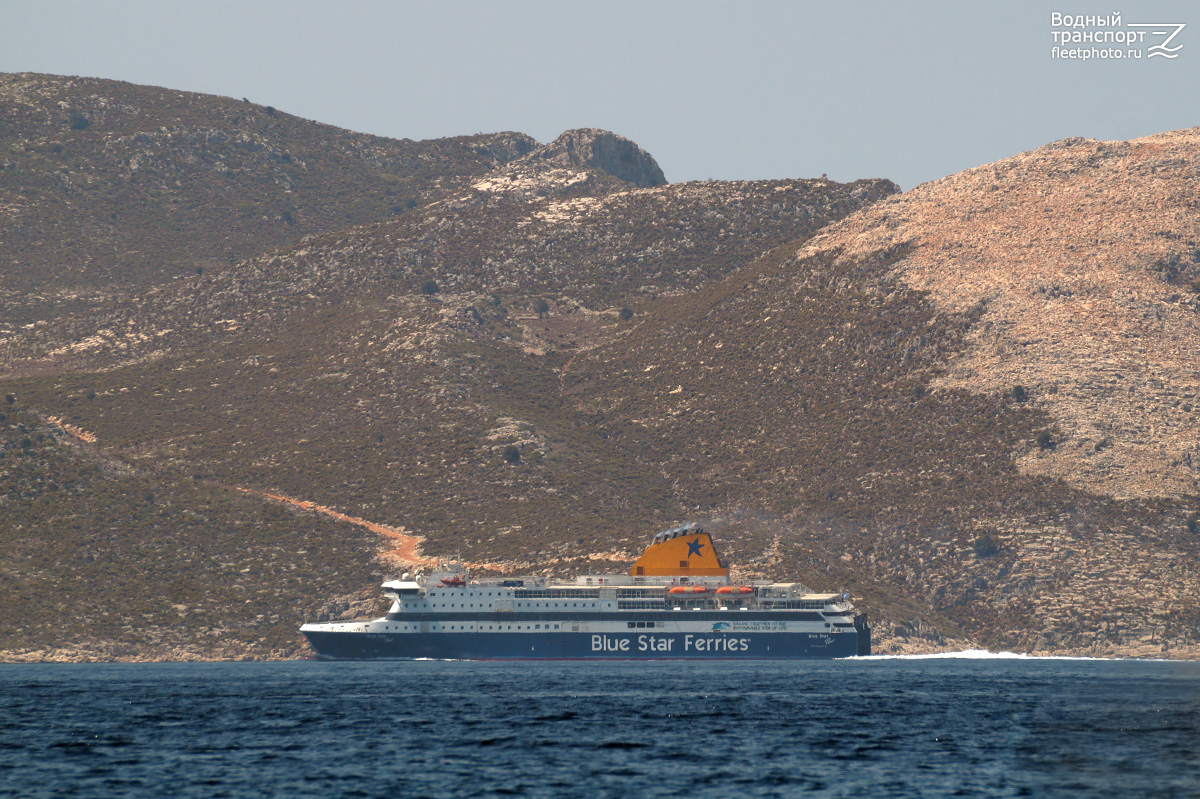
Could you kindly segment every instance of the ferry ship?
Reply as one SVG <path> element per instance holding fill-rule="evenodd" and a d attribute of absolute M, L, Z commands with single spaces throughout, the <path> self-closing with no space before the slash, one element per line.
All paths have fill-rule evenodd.
<path fill-rule="evenodd" d="M 304 624 L 301 630 L 319 657 L 331 659 L 739 659 L 838 658 L 870 654 L 870 630 L 865 614 L 857 612 L 846 593 L 814 593 L 799 582 L 732 581 L 709 533 L 693 523 L 659 533 L 626 574 L 584 575 L 569 584 L 538 577 L 476 579 L 461 565 L 445 565 L 427 576 L 406 574 L 381 586 L 394 601 L 385 616 L 372 620 Z"/>

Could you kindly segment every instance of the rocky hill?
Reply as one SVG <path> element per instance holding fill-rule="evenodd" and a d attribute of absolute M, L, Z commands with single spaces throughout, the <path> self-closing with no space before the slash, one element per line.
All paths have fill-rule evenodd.
<path fill-rule="evenodd" d="M 798 575 L 813 586 L 850 589 L 877 620 L 880 642 L 893 651 L 966 644 L 1044 652 L 1197 656 L 1200 520 L 1194 469 L 1197 311 L 1194 192 L 1200 133 L 1190 130 L 1121 144 L 1069 140 L 897 194 L 887 180 L 837 184 L 822 180 L 663 184 L 649 155 L 614 135 L 587 129 L 529 149 L 394 219 L 328 232 L 40 324 L 0 341 L 5 420 L 0 420 L 0 518 L 15 520 L 2 540 L 6 657 L 39 657 L 65 640 L 90 642 L 91 651 L 148 656 L 266 655 L 295 651 L 297 619 L 371 610 L 378 572 L 427 556 L 460 555 L 490 572 L 620 567 L 655 530 L 686 519 L 708 522 L 744 575 Z M 63 581 L 110 582 L 119 563 L 133 576 L 105 589 L 106 627 L 70 622 L 42 635 L 37 625 Z M 182 588 L 202 573 L 209 610 L 179 615 L 197 601 Z"/>
<path fill-rule="evenodd" d="M 1198 654 L 1198 492 L 1200 284 L 1195 177 L 1200 158 L 1200 129 L 1127 142 L 1064 141 L 919 187 L 874 204 L 823 231 L 795 251 L 786 248 L 706 289 L 665 303 L 638 333 L 576 365 L 573 391 L 608 417 L 628 419 L 642 451 L 660 450 L 658 466 L 684 501 L 735 520 L 750 512 L 770 520 L 782 562 L 832 565 L 833 573 L 871 598 L 903 594 L 926 603 L 920 619 L 992 646 L 1043 651 Z"/>
<path fill-rule="evenodd" d="M 389 222 L 306 239 L 291 251 L 274 251 L 218 273 L 200 275 L 106 305 L 89 314 L 50 321 L 8 341 L 0 356 L 17 369 L 65 368 L 72 363 L 84 368 L 195 350 L 203 343 L 244 338 L 247 330 L 267 331 L 330 306 L 368 301 L 435 301 L 450 324 L 474 326 L 486 319 L 502 318 L 513 336 L 540 350 L 579 346 L 579 336 L 549 341 L 524 319 L 540 301 L 560 312 L 571 309 L 612 314 L 660 295 L 697 289 L 738 269 L 779 244 L 813 232 L 822 225 L 895 191 L 894 183 L 868 180 L 845 185 L 811 180 L 675 184 L 646 190 L 616 190 L 600 176 L 580 173 L 593 190 L 607 185 L 611 193 L 558 199 L 553 189 L 559 179 L 578 186 L 572 174 L 545 173 L 537 166 L 522 173 L 523 159 L 501 171 L 525 186 L 550 186 L 546 192 L 513 192 L 508 182 L 491 191 L 495 178 L 480 181 L 467 196 L 453 198 Z"/>
<path fill-rule="evenodd" d="M 0 323 L 31 323 L 109 296 L 220 268 L 257 253 L 294 243 L 306 235 L 394 217 L 435 200 L 539 146 L 530 136 L 507 133 L 418 142 L 369 136 L 302 119 L 257 103 L 106 80 L 24 73 L 0 75 L 0 246 L 8 263 L 0 276 Z"/>
<path fill-rule="evenodd" d="M 212 630 L 257 630 L 264 643 L 211 649 L 211 654 L 270 654 L 304 617 L 367 611 L 381 569 L 398 567 L 391 555 L 378 562 L 364 552 L 389 551 L 378 535 L 419 535 L 428 554 L 457 552 L 495 569 L 568 567 L 637 546 L 646 533 L 686 513 L 665 483 L 607 442 L 619 437 L 621 424 L 599 419 L 562 395 L 566 368 L 591 347 L 629 335 L 662 298 L 694 291 L 739 270 L 770 250 L 896 191 L 887 180 L 837 184 L 821 180 L 633 186 L 662 178 L 649 155 L 611 133 L 583 131 L 569 133 L 420 208 L 388 221 L 304 238 L 295 246 L 109 301 L 93 310 L 46 321 L 2 342 L 10 440 L 0 461 L 0 512 L 21 520 L 6 543 L 8 560 L 25 564 L 34 541 L 53 529 L 54 557 L 38 555 L 38 568 L 8 571 L 5 611 L 15 622 L 0 642 L 12 657 L 41 657 L 56 640 L 86 641 L 91 649 L 54 652 L 55 657 L 88 657 L 91 651 L 191 657 L 223 638 Z M 172 550 L 153 530 L 202 504 L 205 522 L 249 542 L 280 541 L 225 558 L 220 541 L 173 567 L 157 555 L 118 588 L 132 596 L 113 602 L 120 624 L 31 634 L 46 607 L 62 608 L 53 586 L 73 573 L 84 586 L 108 573 L 92 566 L 96 535 L 93 495 L 146 522 L 104 529 L 119 553 Z M 227 609 L 219 623 L 202 614 L 178 616 L 178 585 L 192 568 L 206 575 L 209 606 Z M 286 598 L 274 584 L 243 600 L 245 575 L 288 575 Z M 605 157 L 635 163 L 649 179 L 623 180 L 592 163 Z M 287 498 L 324 505 L 328 514 L 294 516 Z M 70 477 L 89 463 L 89 483 Z M 259 516 L 248 515 L 247 502 L 265 505 Z M 116 555 L 97 558 L 109 569 Z"/>
<path fill-rule="evenodd" d="M 966 346 L 934 384 L 935 388 L 961 388 L 977 395 L 1009 391 L 1020 385 L 1029 403 L 1055 419 L 1057 445 L 1028 452 L 1019 461 L 1021 473 L 1053 476 L 1083 490 L 1120 498 L 1200 495 L 1200 378 L 1196 355 L 1200 350 L 1200 189 L 1197 185 L 1200 128 L 1123 142 L 1070 139 L 916 188 L 809 243 L 806 254 L 840 252 L 853 257 L 908 246 L 890 268 L 905 286 L 925 292 L 942 313 L 979 309 L 979 323 L 972 328 Z"/>

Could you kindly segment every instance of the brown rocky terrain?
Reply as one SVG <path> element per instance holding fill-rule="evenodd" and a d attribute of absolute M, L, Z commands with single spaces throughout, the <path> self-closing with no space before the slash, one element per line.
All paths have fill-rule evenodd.
<path fill-rule="evenodd" d="M 0 75 L 0 244 L 7 266 L 0 274 L 0 325 L 28 324 L 132 290 L 138 290 L 205 270 L 219 270 L 257 253 L 296 242 L 305 235 L 394 217 L 431 202 L 537 147 L 531 137 L 509 133 L 421 142 L 388 139 L 345 131 L 250 102 L 99 79 L 23 73 Z"/>
<path fill-rule="evenodd" d="M 107 660 L 281 657 L 296 651 L 292 628 L 308 618 L 342 612 L 362 601 L 362 586 L 382 578 L 386 565 L 373 560 L 381 546 L 375 537 L 343 538 L 344 524 L 319 515 L 292 513 L 286 506 L 191 478 L 169 479 L 102 452 L 87 441 L 8 402 L 0 411 L 0 576 L 4 612 L 0 624 L 4 660 Z M 324 601 L 313 605 L 306 598 L 316 590 Z M 346 548 L 353 552 L 343 565 L 337 562 Z"/>
<path fill-rule="evenodd" d="M 396 220 L 334 234 L 306 237 L 294 250 L 269 252 L 229 270 L 197 276 L 99 308 L 92 314 L 49 321 L 7 341 L 0 362 L 37 359 L 66 360 L 82 355 L 94 366 L 97 357 L 136 358 L 196 347 L 198 340 L 276 327 L 315 308 L 360 301 L 365 295 L 439 301 L 448 326 L 476 326 L 499 313 L 512 325 L 540 299 L 561 309 L 584 308 L 611 313 L 649 297 L 697 288 L 742 266 L 763 252 L 896 190 L 889 181 L 866 181 L 844 184 L 810 180 L 672 184 L 642 191 L 599 181 L 611 193 L 565 199 L 553 196 L 559 180 L 572 180 L 577 173 L 545 172 L 537 162 L 521 173 L 524 159 L 499 173 L 528 189 L 514 193 L 509 180 L 494 192 L 485 180 L 468 195 L 449 199 Z M 421 294 L 430 279 L 437 285 L 437 296 Z M 521 323 L 521 335 L 536 335 Z M 570 349 L 570 338 L 557 343 Z"/>
<path fill-rule="evenodd" d="M 881 651 L 977 647 L 1042 652 L 1200 657 L 1197 492 L 1189 461 L 1195 446 L 1196 239 L 1193 188 L 1200 147 L 1192 130 L 1127 143 L 1063 142 L 896 194 L 890 182 L 801 180 L 658 185 L 652 158 L 619 136 L 586 129 L 514 157 L 394 219 L 302 237 L 297 243 L 40 323 L 0 342 L 6 419 L 0 421 L 0 518 L 13 521 L 4 548 L 2 649 L 12 658 L 270 657 L 297 651 L 296 620 L 375 611 L 374 583 L 396 560 L 460 555 L 485 570 L 560 573 L 622 567 L 653 531 L 687 519 L 705 522 L 744 576 L 800 577 L 815 588 L 848 588 L 875 619 Z M 52 631 L 38 626 L 72 574 L 82 587 L 108 581 L 96 601 L 111 617 L 99 632 L 63 613 Z M 175 595 L 201 573 L 208 611 L 179 616 Z"/>
<path fill-rule="evenodd" d="M 1031 404 L 1046 410 L 1060 432 L 1057 446 L 1024 453 L 1019 462 L 1024 473 L 1049 475 L 1086 490 L 1120 498 L 1200 495 L 1200 241 L 1199 128 L 1122 142 L 1070 139 L 918 187 L 858 216 L 808 244 L 805 254 L 841 249 L 850 256 L 908 245 L 910 251 L 892 267 L 906 286 L 926 292 L 939 308 L 951 313 L 978 306 L 984 309 L 965 349 L 933 386 L 987 393 L 1023 386 Z"/>
<path fill-rule="evenodd" d="M 575 131 L 394 220 L 305 238 L 294 246 L 108 301 L 94 310 L 49 319 L 2 343 L 11 440 L 0 455 L 0 511 L 58 542 L 36 582 L 25 567 L 9 570 L 6 614 L 19 621 L 0 635 L 11 658 L 165 657 L 268 656 L 277 652 L 274 634 L 236 645 L 208 632 L 266 624 L 298 646 L 294 628 L 300 618 L 373 612 L 380 569 L 395 569 L 399 536 L 404 560 L 456 553 L 497 570 L 603 568 L 682 511 L 662 482 L 603 446 L 610 433 L 558 397 L 565 370 L 582 351 L 632 332 L 644 306 L 730 274 L 768 250 L 895 191 L 886 180 L 840 185 L 820 180 L 654 185 L 644 189 L 593 167 L 597 159 L 633 163 L 635 182 L 658 183 L 662 174 L 636 145 L 605 132 Z M 255 540 L 291 541 L 290 519 L 306 518 L 304 546 L 271 548 L 271 559 L 250 569 L 306 578 L 316 568 L 337 579 L 369 572 L 352 587 L 312 582 L 309 601 L 281 601 L 274 586 L 243 603 L 240 584 L 214 563 L 210 604 L 228 609 L 228 623 L 175 615 L 168 598 L 183 574 L 164 563 L 119 587 L 131 596 L 110 604 L 132 610 L 117 633 L 93 632 L 86 619 L 45 639 L 31 636 L 38 617 L 61 608 L 51 596 L 55 582 L 76 574 L 83 586 L 101 578 L 90 564 L 96 525 L 91 496 L 127 495 L 102 468 L 88 487 L 66 492 L 62 454 L 116 464 L 139 483 L 131 496 L 189 491 L 172 506 L 208 503 L 207 522 Z M 150 524 L 130 524 L 121 552 L 160 547 Z M 237 522 L 229 497 L 275 508 L 253 522 Z M 10 559 L 20 563 L 32 541 L 24 532 L 8 540 Z M 502 457 L 509 446 L 520 448 L 519 464 Z M 335 565 L 342 556 L 355 560 L 358 571 Z M 25 448 L 31 430 L 44 438 Z"/>

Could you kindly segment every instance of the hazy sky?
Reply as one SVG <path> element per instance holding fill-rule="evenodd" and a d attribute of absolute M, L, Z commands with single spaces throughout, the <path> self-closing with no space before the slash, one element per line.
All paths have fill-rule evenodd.
<path fill-rule="evenodd" d="M 468 2 L 61 2 L 0 0 L 0 72 L 33 71 L 102 77 L 251 99 L 299 115 L 359 131 L 413 139 L 517 129 L 546 142 L 568 128 L 602 127 L 630 137 L 654 155 L 670 180 L 805 177 L 827 173 L 831 179 L 888 176 L 904 188 L 1068 136 L 1121 139 L 1200 124 L 1195 98 L 1200 76 L 1200 2 L 855 2 L 847 0 L 820 2 Z M 1053 10 L 1068 15 L 1121 13 L 1122 33 L 1129 23 L 1187 23 L 1169 46 L 1184 45 L 1175 58 L 1146 57 L 1146 47 L 1165 38 L 1147 30 L 1142 59 L 1054 59 Z"/>

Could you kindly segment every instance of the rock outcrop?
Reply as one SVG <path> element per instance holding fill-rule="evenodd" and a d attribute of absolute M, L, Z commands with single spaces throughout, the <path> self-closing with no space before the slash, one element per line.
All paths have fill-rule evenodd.
<path fill-rule="evenodd" d="M 566 131 L 552 142 L 530 152 L 523 160 L 548 162 L 561 167 L 581 167 L 601 170 L 638 187 L 646 188 L 667 184 L 667 179 L 652 156 L 632 141 L 611 132 L 592 128 Z"/>

